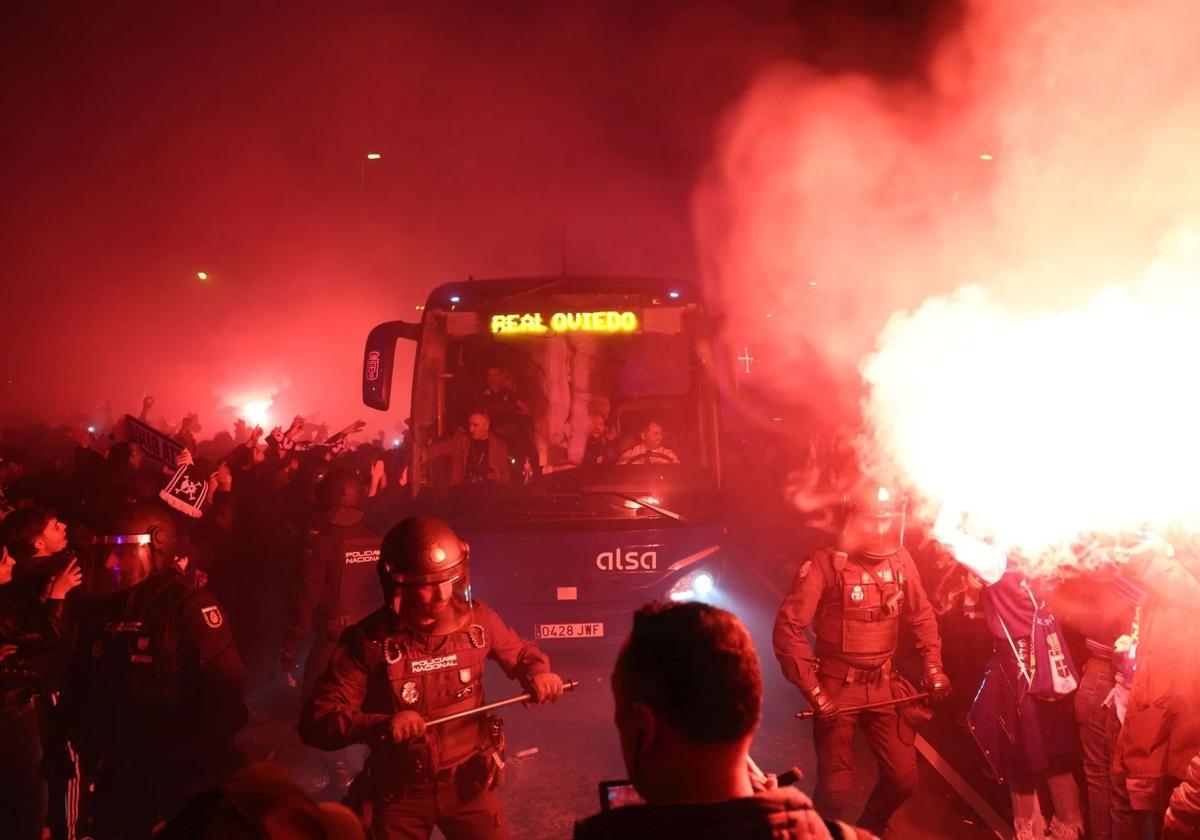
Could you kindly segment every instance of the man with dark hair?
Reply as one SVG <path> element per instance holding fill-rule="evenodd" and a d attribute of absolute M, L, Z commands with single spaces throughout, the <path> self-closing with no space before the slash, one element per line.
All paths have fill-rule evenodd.
<path fill-rule="evenodd" d="M 60 572 L 67 562 L 65 554 L 68 546 L 67 526 L 51 511 L 37 506 L 16 509 L 5 520 L 4 537 L 7 548 L 16 562 L 14 582 L 17 587 L 40 597 L 49 578 Z"/>
<path fill-rule="evenodd" d="M 645 463 L 665 463 L 680 464 L 680 459 L 674 451 L 664 446 L 664 430 L 661 424 L 652 419 L 647 422 L 640 433 L 641 442 L 621 454 L 616 463 L 622 464 Z"/>
<path fill-rule="evenodd" d="M 575 840 L 687 837 L 700 838 L 769 838 L 773 840 L 864 836 L 848 826 L 824 823 L 804 794 L 792 787 L 756 791 L 751 779 L 749 748 L 761 714 L 762 682 L 759 662 L 746 628 L 731 613 L 701 602 L 666 605 L 654 603 L 635 613 L 633 629 L 619 653 L 612 678 L 615 716 L 624 762 L 631 781 L 646 804 L 620 807 L 593 816 L 575 826 Z"/>

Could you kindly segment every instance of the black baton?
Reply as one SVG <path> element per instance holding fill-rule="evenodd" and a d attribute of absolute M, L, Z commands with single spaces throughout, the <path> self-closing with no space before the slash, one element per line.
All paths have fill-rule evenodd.
<path fill-rule="evenodd" d="M 532 691 L 522 694 L 474 708 L 426 721 L 426 727 L 437 726 L 455 720 L 483 713 L 498 708 L 535 699 Z M 569 680 L 563 682 L 564 692 L 575 689 L 581 684 L 577 681 Z"/>
<path fill-rule="evenodd" d="M 837 710 L 837 714 L 879 709 L 912 702 L 930 697 L 929 692 L 922 692 L 910 696 L 845 708 Z M 812 709 L 795 713 L 795 718 L 803 720 L 817 717 L 817 712 Z"/>

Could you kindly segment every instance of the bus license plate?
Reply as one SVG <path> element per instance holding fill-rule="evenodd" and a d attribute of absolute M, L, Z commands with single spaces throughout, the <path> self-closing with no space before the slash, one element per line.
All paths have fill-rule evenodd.
<path fill-rule="evenodd" d="M 535 638 L 541 639 L 546 638 L 595 638 L 604 636 L 604 623 L 561 623 L 559 624 L 541 624 L 535 625 Z"/>

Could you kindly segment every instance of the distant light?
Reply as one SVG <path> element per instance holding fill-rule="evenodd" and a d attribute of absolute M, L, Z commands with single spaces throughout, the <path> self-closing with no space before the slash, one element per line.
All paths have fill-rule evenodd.
<path fill-rule="evenodd" d="M 879 487 L 877 495 L 877 500 L 882 503 L 883 502 L 888 502 L 890 499 L 890 494 L 888 490 L 883 487 Z"/>
<path fill-rule="evenodd" d="M 809 281 L 809 285 L 812 287 L 816 287 L 818 285 L 817 281 Z"/>
<path fill-rule="evenodd" d="M 452 295 L 449 299 L 451 303 L 459 303 L 460 301 L 460 296 L 456 295 Z"/>
<path fill-rule="evenodd" d="M 94 425 L 89 425 L 87 428 L 87 432 L 90 434 L 94 434 L 96 430 Z"/>
<path fill-rule="evenodd" d="M 210 278 L 207 273 L 203 271 L 196 272 L 196 278 L 201 281 L 206 281 Z"/>
<path fill-rule="evenodd" d="M 693 580 L 692 588 L 698 598 L 705 598 L 714 589 L 714 582 L 712 576 L 706 573 L 700 573 Z"/>
<path fill-rule="evenodd" d="M 253 400 L 242 405 L 241 412 L 243 418 L 251 427 L 258 426 L 265 428 L 269 428 L 269 421 L 268 412 L 274 401 L 269 399 Z"/>
<path fill-rule="evenodd" d="M 769 319 L 770 318 L 772 318 L 772 313 L 766 313 L 765 317 Z"/>
<path fill-rule="evenodd" d="M 984 153 L 986 154 L 980 154 L 980 159 L 985 161 L 989 161 L 993 160 L 993 155 Z"/>
<path fill-rule="evenodd" d="M 381 154 L 377 153 L 368 153 L 365 157 L 369 160 L 377 160 L 381 159 Z"/>
<path fill-rule="evenodd" d="M 394 446 L 394 447 L 398 447 L 401 445 L 401 441 L 399 438 L 395 438 L 393 442 Z"/>
<path fill-rule="evenodd" d="M 669 297 L 673 299 L 676 299 L 680 297 L 680 293 L 677 291 L 670 291 L 669 293 Z"/>

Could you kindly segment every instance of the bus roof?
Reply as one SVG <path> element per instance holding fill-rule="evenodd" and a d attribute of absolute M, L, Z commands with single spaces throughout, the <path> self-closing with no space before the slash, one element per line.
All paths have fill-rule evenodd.
<path fill-rule="evenodd" d="M 515 277 L 458 281 L 441 284 L 429 294 L 426 308 L 460 305 L 466 307 L 500 299 L 518 297 L 535 292 L 656 294 L 677 298 L 682 302 L 699 302 L 698 292 L 694 284 L 680 279 L 655 277 L 607 277 L 559 275 L 555 276 Z"/>

